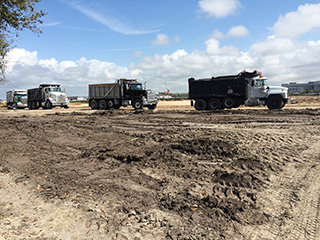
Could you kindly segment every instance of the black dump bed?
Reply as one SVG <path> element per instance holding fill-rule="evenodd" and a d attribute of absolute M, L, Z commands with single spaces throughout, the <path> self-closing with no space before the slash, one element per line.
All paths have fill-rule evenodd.
<path fill-rule="evenodd" d="M 189 85 L 189 99 L 198 99 L 203 98 L 201 99 L 216 97 L 223 97 L 230 96 L 245 97 L 246 93 L 246 78 L 254 77 L 260 74 L 256 71 L 250 73 L 248 72 L 242 72 L 237 75 L 223 76 L 209 78 L 203 79 L 198 79 L 190 78 L 188 79 Z"/>
<path fill-rule="evenodd" d="M 43 100 L 40 98 L 42 97 L 41 94 L 41 88 L 35 88 L 33 89 L 28 89 L 27 93 L 28 97 L 28 101 L 39 101 Z"/>

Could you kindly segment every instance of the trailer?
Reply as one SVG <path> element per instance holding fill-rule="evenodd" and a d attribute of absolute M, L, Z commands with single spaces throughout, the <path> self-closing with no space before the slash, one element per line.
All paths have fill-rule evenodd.
<path fill-rule="evenodd" d="M 267 85 L 267 78 L 262 76 L 260 72 L 257 71 L 249 72 L 244 71 L 236 75 L 223 76 L 201 79 L 188 78 L 189 88 L 189 99 L 191 99 L 191 106 L 195 100 L 194 106 L 196 110 L 204 110 L 206 109 L 211 110 L 229 108 L 236 108 L 242 105 L 251 106 L 266 105 L 270 109 L 280 109 L 284 107 L 288 100 L 288 89 L 283 87 L 272 87 Z"/>
<path fill-rule="evenodd" d="M 126 107 L 130 105 L 136 109 L 141 109 L 144 107 L 151 109 L 155 109 L 157 105 L 158 101 L 155 95 L 155 92 L 151 90 L 144 90 L 142 84 L 135 79 L 119 79 L 114 83 L 92 84 L 89 85 L 89 92 L 88 96 L 89 106 L 93 109 L 119 109 L 121 106 Z"/>

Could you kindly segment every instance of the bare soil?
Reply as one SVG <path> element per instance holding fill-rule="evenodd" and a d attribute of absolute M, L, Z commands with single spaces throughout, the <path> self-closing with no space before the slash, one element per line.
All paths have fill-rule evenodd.
<path fill-rule="evenodd" d="M 198 112 L 191 107 L 189 101 L 161 102 L 155 111 L 125 109 L 105 111 L 95 111 L 82 104 L 74 104 L 68 109 L 38 110 L 14 110 L 0 109 L 0 238 L 7 239 L 221 239 L 320 239 L 320 104 L 317 97 L 313 100 L 300 98 L 283 109 L 271 111 L 264 107 Z"/>

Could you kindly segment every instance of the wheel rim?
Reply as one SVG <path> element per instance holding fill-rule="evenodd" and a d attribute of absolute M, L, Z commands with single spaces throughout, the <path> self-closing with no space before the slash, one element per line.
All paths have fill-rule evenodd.
<path fill-rule="evenodd" d="M 111 100 L 107 102 L 109 103 L 108 104 L 109 108 L 112 108 L 114 105 L 113 101 Z"/>
<path fill-rule="evenodd" d="M 213 99 L 211 100 L 210 100 L 209 104 L 209 108 L 212 110 L 220 109 L 221 107 L 221 102 L 217 99 Z"/>
<path fill-rule="evenodd" d="M 233 98 L 226 98 L 223 103 L 225 104 L 223 105 L 227 108 L 232 108 L 235 104 L 235 102 Z"/>
<path fill-rule="evenodd" d="M 204 100 L 200 99 L 201 100 L 197 100 L 195 104 L 195 108 L 198 110 L 204 110 L 206 108 L 206 104 Z"/>
<path fill-rule="evenodd" d="M 106 102 L 103 100 L 99 102 L 99 109 L 103 109 L 101 110 L 106 109 Z"/>
<path fill-rule="evenodd" d="M 92 109 L 96 109 L 97 108 L 97 104 L 95 100 L 92 100 L 90 104 L 90 105 Z"/>

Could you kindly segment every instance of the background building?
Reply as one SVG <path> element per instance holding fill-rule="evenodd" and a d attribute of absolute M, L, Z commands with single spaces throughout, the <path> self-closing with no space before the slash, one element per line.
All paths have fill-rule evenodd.
<path fill-rule="evenodd" d="M 287 87 L 290 95 L 311 94 L 309 95 L 320 95 L 320 81 L 312 81 L 314 82 L 302 83 L 291 82 L 287 84 L 282 84 L 283 87 Z"/>

